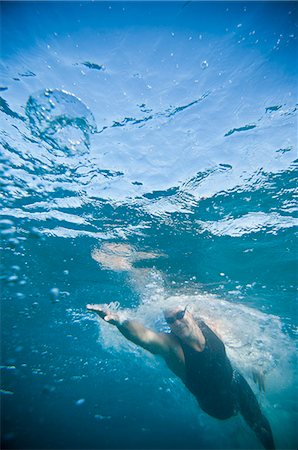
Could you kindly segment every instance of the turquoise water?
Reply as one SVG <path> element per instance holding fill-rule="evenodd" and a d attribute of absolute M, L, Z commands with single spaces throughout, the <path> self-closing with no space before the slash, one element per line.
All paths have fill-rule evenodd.
<path fill-rule="evenodd" d="M 178 379 L 157 359 L 125 341 L 117 330 L 86 313 L 86 303 L 110 303 L 113 308 L 157 330 L 167 330 L 161 309 L 172 304 L 188 304 L 193 312 L 215 326 L 226 345 L 230 359 L 248 380 L 271 424 L 278 448 L 297 448 L 297 371 L 295 354 L 297 346 L 297 207 L 295 201 L 297 176 L 297 5 L 293 2 L 60 2 L 2 2 L 1 95 L 1 329 L 2 345 L 1 378 L 1 415 L 3 448 L 42 449 L 105 448 L 261 449 L 261 445 L 239 416 L 221 423 L 203 413 Z M 260 393 L 252 378 L 253 367 L 265 372 L 266 393 Z"/>

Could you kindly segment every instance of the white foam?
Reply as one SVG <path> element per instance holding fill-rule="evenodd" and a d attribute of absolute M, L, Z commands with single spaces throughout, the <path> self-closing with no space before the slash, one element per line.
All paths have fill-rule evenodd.
<path fill-rule="evenodd" d="M 154 294 L 150 302 L 146 292 L 146 302 L 139 305 L 139 307 L 131 310 L 126 310 L 122 313 L 126 317 L 138 320 L 151 328 L 158 327 L 159 331 L 167 331 L 167 326 L 163 319 L 162 309 L 177 305 L 188 305 L 195 317 L 200 317 L 218 334 L 225 344 L 227 353 L 234 367 L 238 368 L 251 383 L 253 370 L 258 370 L 265 374 L 265 383 L 268 389 L 285 389 L 290 386 L 293 380 L 293 369 L 292 365 L 295 353 L 295 348 L 292 341 L 282 330 L 282 323 L 278 317 L 266 314 L 241 304 L 232 304 L 215 296 L 207 295 L 176 295 L 165 298 L 163 290 L 160 295 L 156 291 L 156 284 Z M 134 344 L 129 343 L 108 324 L 100 322 L 100 342 L 105 347 L 120 351 L 128 348 L 135 353 L 140 353 Z"/>

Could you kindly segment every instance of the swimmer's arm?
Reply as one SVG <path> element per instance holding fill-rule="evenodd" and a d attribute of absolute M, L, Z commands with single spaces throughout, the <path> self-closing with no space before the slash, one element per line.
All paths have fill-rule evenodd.
<path fill-rule="evenodd" d="M 140 346 L 153 354 L 159 354 L 163 356 L 168 352 L 169 348 L 169 344 L 165 333 L 158 333 L 146 327 L 140 323 L 136 321 L 132 320 L 126 320 L 121 323 L 115 323 L 120 332 L 129 340 L 139 346 Z"/>
<path fill-rule="evenodd" d="M 117 327 L 123 336 L 127 339 L 139 346 L 154 354 L 159 354 L 163 356 L 166 356 L 170 349 L 171 343 L 168 335 L 164 333 L 158 333 L 146 327 L 140 323 L 134 320 L 120 320 L 118 314 L 112 313 L 107 309 L 105 305 L 87 305 L 87 309 L 96 313 L 105 321 Z"/>

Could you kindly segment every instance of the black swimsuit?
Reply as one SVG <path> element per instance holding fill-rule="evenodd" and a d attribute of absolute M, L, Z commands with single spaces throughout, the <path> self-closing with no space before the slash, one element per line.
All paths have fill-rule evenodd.
<path fill-rule="evenodd" d="M 205 348 L 201 353 L 186 344 L 178 338 L 180 344 L 184 352 L 186 372 L 186 379 L 185 384 L 190 391 L 194 394 L 200 406 L 205 412 L 214 417 L 220 419 L 226 419 L 234 415 L 238 410 L 235 392 L 234 372 L 225 350 L 224 344 L 208 326 L 202 321 L 197 322 L 205 338 Z"/>
<path fill-rule="evenodd" d="M 183 350 L 185 358 L 186 377 L 185 384 L 187 388 L 191 391 L 196 398 L 201 408 L 209 415 L 218 419 L 227 419 L 240 412 L 248 424 L 255 432 L 266 449 L 274 449 L 274 443 L 272 433 L 269 422 L 262 413 L 257 400 L 251 388 L 245 379 L 237 370 L 233 369 L 227 356 L 223 342 L 217 336 L 201 319 L 198 324 L 205 338 L 205 349 L 201 352 L 193 349 L 176 336 Z"/>

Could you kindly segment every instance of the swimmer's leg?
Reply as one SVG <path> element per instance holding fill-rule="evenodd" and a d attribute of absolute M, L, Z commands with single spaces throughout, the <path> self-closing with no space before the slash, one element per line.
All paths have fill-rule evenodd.
<path fill-rule="evenodd" d="M 266 449 L 275 449 L 273 437 L 271 429 L 269 422 L 262 412 L 259 405 L 257 400 L 252 390 L 249 385 L 243 377 L 238 371 L 235 377 L 236 389 L 239 407 L 241 413 L 243 417 L 247 423 L 254 431 L 261 442 Z"/>

